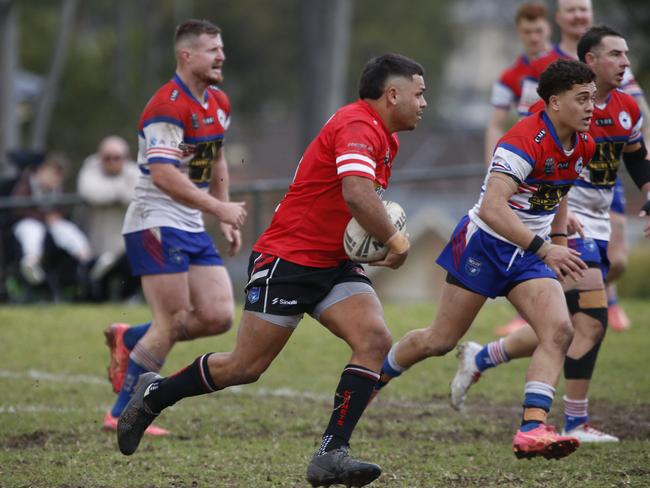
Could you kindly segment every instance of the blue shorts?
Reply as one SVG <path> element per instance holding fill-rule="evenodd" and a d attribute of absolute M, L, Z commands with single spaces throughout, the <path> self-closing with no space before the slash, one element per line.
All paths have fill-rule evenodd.
<path fill-rule="evenodd" d="M 498 296 L 506 296 L 517 284 L 531 279 L 548 278 L 557 279 L 556 274 L 533 253 L 523 251 L 515 246 L 494 237 L 479 228 L 469 220 L 469 216 L 464 216 L 452 234 L 450 241 L 437 259 L 437 263 L 469 290 L 487 297 L 494 298 Z"/>
<path fill-rule="evenodd" d="M 625 206 L 626 202 L 625 197 L 623 184 L 620 176 L 617 176 L 615 184 L 613 188 L 613 198 L 612 202 L 610 206 L 610 210 L 616 213 L 623 214 L 625 213 Z"/>
<path fill-rule="evenodd" d="M 224 264 L 210 237 L 206 232 L 189 232 L 169 227 L 158 227 L 130 233 L 124 235 L 129 263 L 134 276 L 188 272 L 190 265 L 218 266 Z"/>
<path fill-rule="evenodd" d="M 608 245 L 608 241 L 603 240 L 584 238 L 586 239 L 576 238 L 568 240 L 568 246 L 576 251 L 580 252 L 580 257 L 589 267 L 598 268 L 600 269 L 603 276 L 603 280 L 605 280 L 607 276 L 610 264 L 607 253 Z"/>

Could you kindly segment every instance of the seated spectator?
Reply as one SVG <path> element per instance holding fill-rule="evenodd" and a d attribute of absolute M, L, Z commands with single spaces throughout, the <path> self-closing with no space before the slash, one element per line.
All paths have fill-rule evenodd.
<path fill-rule="evenodd" d="M 68 161 L 60 154 L 50 154 L 39 164 L 26 168 L 12 191 L 12 196 L 30 197 L 35 204 L 27 208 L 19 208 L 14 211 L 15 223 L 13 227 L 13 233 L 18 245 L 20 257 L 19 269 L 27 284 L 34 286 L 44 283 L 48 276 L 52 278 L 49 282 L 56 296 L 58 285 L 64 282 L 73 283 L 78 277 L 75 270 L 65 269 L 61 266 L 66 260 L 60 258 L 62 253 L 72 259 L 73 263 L 84 265 L 92 258 L 90 245 L 84 233 L 72 222 L 65 219 L 63 213 L 53 205 L 56 196 L 62 193 L 64 173 Z"/>
<path fill-rule="evenodd" d="M 84 228 L 89 238 L 91 247 L 97 258 L 90 270 L 92 296 L 94 300 L 121 299 L 130 297 L 139 290 L 139 280 L 131 276 L 121 231 L 124 214 L 133 195 L 139 174 L 138 166 L 130 160 L 128 143 L 122 138 L 117 136 L 108 136 L 101 141 L 96 154 L 92 154 L 84 161 L 77 180 L 77 192 L 88 205 L 85 209 Z"/>

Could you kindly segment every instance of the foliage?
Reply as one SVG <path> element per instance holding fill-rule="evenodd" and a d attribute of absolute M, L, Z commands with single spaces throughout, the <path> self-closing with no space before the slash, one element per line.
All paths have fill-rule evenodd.
<path fill-rule="evenodd" d="M 175 25 L 184 19 L 181 15 L 210 19 L 222 27 L 227 57 L 224 86 L 230 97 L 238 119 L 244 124 L 254 122 L 266 105 L 278 104 L 296 112 L 301 90 L 301 2 L 297 0 L 279 0 L 272 2 L 243 0 L 215 1 L 141 0 L 134 2 L 123 0 L 98 0 L 81 3 L 70 53 L 60 88 L 49 137 L 50 148 L 67 152 L 77 164 L 95 149 L 99 139 L 110 132 L 125 136 L 135 149 L 137 122 L 142 109 L 155 89 L 171 77 L 174 62 L 171 42 Z M 355 98 L 359 69 L 369 57 L 385 51 L 400 51 L 421 61 L 431 75 L 437 72 L 445 54 L 444 41 L 450 28 L 444 19 L 447 0 L 432 2 L 421 0 L 410 2 L 408 11 L 400 3 L 388 3 L 385 8 L 376 8 L 370 0 L 357 0 L 354 5 L 349 74 L 349 99 Z M 21 0 L 18 4 L 20 29 L 21 63 L 23 68 L 41 74 L 46 73 L 59 22 L 61 0 Z M 414 11 L 428 22 L 415 22 Z M 436 78 L 430 75 L 431 85 L 435 86 Z"/>

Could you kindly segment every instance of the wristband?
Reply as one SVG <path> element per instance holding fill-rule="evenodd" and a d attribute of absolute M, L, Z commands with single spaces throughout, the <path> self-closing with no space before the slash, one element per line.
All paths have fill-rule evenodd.
<path fill-rule="evenodd" d="M 542 246 L 545 242 L 543 238 L 536 234 L 526 249 L 526 251 L 532 252 L 533 253 L 537 253 L 537 252 Z"/>
<path fill-rule="evenodd" d="M 553 233 L 549 234 L 550 239 L 551 238 L 556 237 L 568 237 L 568 234 L 566 233 Z"/>
<path fill-rule="evenodd" d="M 397 231 L 384 243 L 390 250 L 392 252 L 396 254 L 403 254 L 407 252 L 410 248 L 410 244 L 407 237 L 399 231 Z"/>

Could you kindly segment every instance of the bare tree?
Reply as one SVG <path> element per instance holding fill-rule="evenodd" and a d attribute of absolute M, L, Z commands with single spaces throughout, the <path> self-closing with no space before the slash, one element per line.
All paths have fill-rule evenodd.
<path fill-rule="evenodd" d="M 41 150 L 45 148 L 46 139 L 50 124 L 55 101 L 57 96 L 59 82 L 64 68 L 68 52 L 69 41 L 71 36 L 78 9 L 78 0 L 64 0 L 62 7 L 61 22 L 50 66 L 41 95 L 37 103 L 30 141 L 30 149 Z"/>

